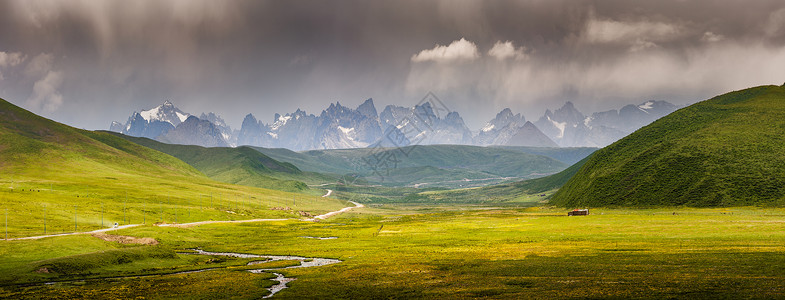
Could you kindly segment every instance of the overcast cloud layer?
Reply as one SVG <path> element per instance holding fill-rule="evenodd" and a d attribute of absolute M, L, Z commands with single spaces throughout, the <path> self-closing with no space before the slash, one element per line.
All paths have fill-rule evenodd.
<path fill-rule="evenodd" d="M 777 1 L 459 1 L 216 1 L 212 0 L 72 1 L 0 1 L 0 96 L 34 112 L 74 126 L 91 129 L 106 129 L 113 120 L 124 122 L 132 111 L 153 107 L 168 99 L 185 111 L 197 114 L 211 111 L 222 115 L 232 127 L 238 128 L 243 116 L 249 112 L 268 123 L 275 112 L 286 113 L 299 108 L 317 114 L 335 100 L 353 107 L 368 98 L 374 98 L 380 111 L 387 104 L 410 106 L 431 90 L 451 109 L 460 112 L 473 131 L 506 106 L 524 114 L 527 119 L 537 119 L 546 108 L 557 108 L 569 100 L 586 113 L 654 99 L 687 105 L 734 89 L 785 82 L 785 2 Z"/>

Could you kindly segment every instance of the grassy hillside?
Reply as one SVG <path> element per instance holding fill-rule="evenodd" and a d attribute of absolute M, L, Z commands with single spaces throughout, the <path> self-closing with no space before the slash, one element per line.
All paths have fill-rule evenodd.
<path fill-rule="evenodd" d="M 193 167 L 174 157 L 104 132 L 94 132 L 77 129 L 43 118 L 0 99 L 0 210 L 8 214 L 8 232 L 10 238 L 55 233 L 92 230 L 107 227 L 114 222 L 129 224 L 164 222 L 190 222 L 214 219 L 219 220 L 280 217 L 299 217 L 298 210 L 320 213 L 341 208 L 346 204 L 338 200 L 235 185 L 214 181 Z M 292 210 L 271 210 L 271 207 L 288 207 Z"/>
<path fill-rule="evenodd" d="M 677 111 L 596 152 L 586 163 L 582 169 L 553 196 L 553 204 L 570 207 L 599 206 L 694 206 L 785 205 L 785 103 L 785 86 L 761 86 L 718 96 Z"/>
<path fill-rule="evenodd" d="M 494 147 L 483 147 L 459 145 L 422 145 L 401 148 L 316 150 L 301 152 L 277 149 L 254 148 L 276 160 L 290 162 L 303 170 L 323 173 L 344 174 L 359 174 L 369 182 L 389 186 L 457 187 L 465 187 L 469 184 L 474 185 L 484 185 L 506 181 L 516 178 L 535 178 L 561 171 L 569 165 L 550 157 Z"/>
<path fill-rule="evenodd" d="M 248 147 L 239 147 L 235 148 L 221 147 L 207 148 L 199 146 L 189 145 L 167 144 L 145 138 L 133 137 L 115 133 L 110 133 L 135 143 L 169 154 L 187 163 L 214 180 L 235 184 L 295 192 L 304 192 L 308 190 L 306 183 L 313 183 L 332 182 L 331 177 L 309 172 L 303 172 L 291 163 L 279 162 L 260 152 Z M 322 190 L 314 191 L 318 194 Z"/>

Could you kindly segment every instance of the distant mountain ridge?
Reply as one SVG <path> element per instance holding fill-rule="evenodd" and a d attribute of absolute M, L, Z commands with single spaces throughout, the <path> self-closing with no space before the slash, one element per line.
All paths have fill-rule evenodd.
<path fill-rule="evenodd" d="M 339 102 L 333 103 L 318 115 L 309 114 L 300 109 L 284 115 L 275 114 L 272 123 L 262 122 L 250 113 L 246 115 L 239 130 L 230 128 L 222 118 L 214 113 L 203 113 L 198 117 L 181 111 L 168 101 L 154 108 L 133 113 L 124 125 L 113 121 L 109 130 L 132 136 L 149 138 L 168 143 L 200 145 L 205 147 L 236 146 L 246 145 L 270 148 L 286 148 L 294 151 L 378 147 L 402 147 L 420 144 L 424 145 L 443 144 L 492 146 L 499 145 L 541 147 L 603 147 L 627 135 L 641 127 L 675 110 L 676 106 L 664 101 L 648 101 L 639 105 L 627 105 L 618 110 L 600 112 L 587 116 L 577 110 L 571 101 L 555 111 L 547 110 L 537 122 L 529 122 L 520 113 L 516 114 L 506 107 L 474 135 L 458 112 L 447 110 L 429 101 L 410 107 L 388 105 L 379 113 L 370 97 L 355 109 L 344 106 Z"/>
<path fill-rule="evenodd" d="M 611 110 L 597 113 L 587 116 L 577 110 L 572 102 L 568 102 L 563 106 L 555 111 L 547 110 L 541 118 L 534 123 L 538 128 L 561 147 L 604 147 L 648 124 L 675 111 L 679 107 L 665 101 L 648 101 L 638 105 L 627 105 L 618 110 Z"/>

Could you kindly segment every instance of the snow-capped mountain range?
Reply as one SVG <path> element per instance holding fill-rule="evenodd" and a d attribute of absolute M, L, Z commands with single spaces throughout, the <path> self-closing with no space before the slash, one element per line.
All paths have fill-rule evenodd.
<path fill-rule="evenodd" d="M 554 111 L 546 110 L 545 114 L 534 124 L 544 133 L 561 147 L 578 147 L 582 146 L 597 147 L 603 147 L 616 141 L 642 127 L 678 109 L 678 107 L 665 101 L 648 101 L 639 105 L 627 105 L 618 110 L 612 110 L 594 113 L 590 116 L 586 116 L 576 109 L 572 103 L 568 102 L 562 107 Z"/>
<path fill-rule="evenodd" d="M 330 149 L 405 146 L 415 144 L 507 145 L 539 147 L 603 147 L 679 108 L 665 101 L 648 101 L 639 105 L 627 105 L 620 109 L 594 113 L 588 116 L 577 110 L 570 101 L 556 111 L 546 110 L 545 114 L 534 123 L 527 121 L 520 113 L 515 114 L 507 107 L 475 134 L 468 129 L 458 112 L 445 112 L 427 101 L 412 107 L 388 105 L 378 114 L 372 99 L 368 99 L 355 109 L 343 106 L 339 102 L 333 103 L 317 116 L 300 110 L 282 115 L 276 113 L 271 123 L 264 123 L 251 114 L 246 115 L 239 130 L 230 128 L 221 117 L 213 113 L 202 113 L 199 117 L 183 112 L 168 101 L 154 108 L 133 113 L 124 124 L 112 122 L 110 130 L 133 136 L 146 137 L 168 143 L 201 145 L 206 147 L 249 145 L 271 148 L 286 148 L 297 151 L 317 149 Z"/>

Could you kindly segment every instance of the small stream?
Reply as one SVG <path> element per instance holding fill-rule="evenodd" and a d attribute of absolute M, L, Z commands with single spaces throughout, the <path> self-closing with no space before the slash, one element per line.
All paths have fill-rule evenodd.
<path fill-rule="evenodd" d="M 277 276 L 273 280 L 279 282 L 279 283 L 267 289 L 272 293 L 262 298 L 269 298 L 278 292 L 286 288 L 287 288 L 287 283 L 297 279 L 295 278 L 289 278 L 280 273 L 270 272 L 271 271 L 287 269 L 315 267 L 333 264 L 342 262 L 341 260 L 324 258 L 312 258 L 296 256 L 255 255 L 253 254 L 233 253 L 229 252 L 210 252 L 199 249 L 190 249 L 199 255 L 225 256 L 241 258 L 265 258 L 268 260 L 260 261 L 253 261 L 247 264 L 250 265 L 260 264 L 274 261 L 289 260 L 295 260 L 300 261 L 300 265 L 276 268 L 268 268 L 249 270 L 252 273 L 267 273 L 269 272 Z"/>
<path fill-rule="evenodd" d="M 279 273 L 272 271 L 287 269 L 315 267 L 339 263 L 343 261 L 337 259 L 319 258 L 312 258 L 297 256 L 256 255 L 254 254 L 232 253 L 228 252 L 214 252 L 204 251 L 200 249 L 191 249 L 194 253 L 179 253 L 182 254 L 201 255 L 222 256 L 241 258 L 257 258 L 266 260 L 252 261 L 246 265 L 253 265 L 276 261 L 294 260 L 301 261 L 299 265 L 285 267 L 256 269 L 248 270 L 248 272 L 259 274 L 260 273 L 271 273 L 277 277 L 271 280 L 279 282 L 269 288 L 270 294 L 262 298 L 269 298 L 278 292 L 288 287 L 286 284 L 297 279 L 295 278 L 289 278 Z M 57 283 L 84 282 L 88 280 L 122 279 L 131 278 L 143 278 L 194 273 L 204 272 L 223 268 L 208 268 L 204 269 L 192 270 L 165 274 L 155 274 L 111 277 L 87 279 L 55 281 L 49 282 L 25 284 L 19 286 L 27 286 L 40 284 L 47 285 L 52 285 Z"/>

